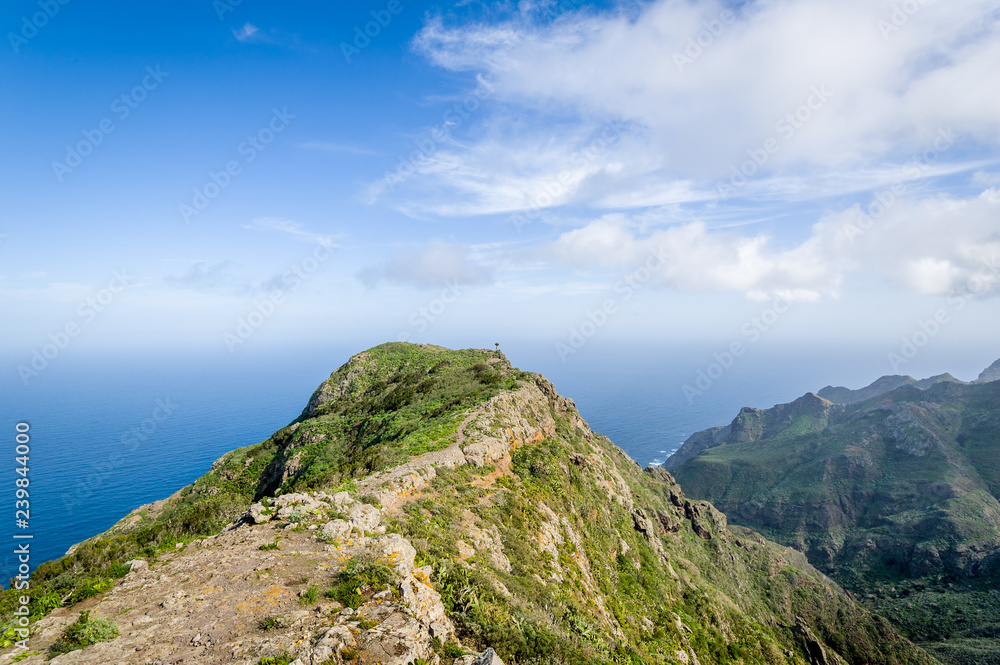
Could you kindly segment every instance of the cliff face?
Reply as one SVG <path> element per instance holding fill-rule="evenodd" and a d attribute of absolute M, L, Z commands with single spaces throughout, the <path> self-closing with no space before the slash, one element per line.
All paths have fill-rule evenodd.
<path fill-rule="evenodd" d="M 592 432 L 571 402 L 541 376 L 519 371 L 494 352 L 387 344 L 356 356 L 316 390 L 300 418 L 264 442 L 224 455 L 205 476 L 166 501 L 138 509 L 105 534 L 93 538 L 35 573 L 32 649 L 44 652 L 95 625 L 107 628 L 101 641 L 53 659 L 57 663 L 230 663 L 255 664 L 408 663 L 705 663 L 932 663 L 930 657 L 901 637 L 884 621 L 861 610 L 838 586 L 813 569 L 799 553 L 770 542 L 751 530 L 732 526 L 710 503 L 689 500 L 666 470 L 640 468 L 606 438 Z M 827 405 L 813 396 L 785 415 L 819 418 Z M 7 650 L 0 663 L 11 663 L 16 652 Z M 20 662 L 44 662 L 41 652 Z M 9 591 L 3 594 L 4 610 L 12 607 Z"/>
<path fill-rule="evenodd" d="M 864 390 L 872 396 L 859 400 L 827 389 L 826 395 L 851 403 L 825 406 L 796 418 L 785 419 L 791 405 L 782 405 L 747 416 L 746 408 L 727 428 L 714 428 L 693 436 L 667 464 L 690 495 L 713 502 L 732 520 L 805 552 L 813 564 L 870 600 L 870 605 L 889 617 L 912 638 L 926 643 L 952 662 L 996 663 L 1000 643 L 994 639 L 1000 626 L 1000 594 L 993 595 L 1000 565 L 1000 382 L 962 383 L 945 375 L 918 382 L 890 376 Z M 770 429 L 747 425 L 747 421 L 777 424 Z"/>

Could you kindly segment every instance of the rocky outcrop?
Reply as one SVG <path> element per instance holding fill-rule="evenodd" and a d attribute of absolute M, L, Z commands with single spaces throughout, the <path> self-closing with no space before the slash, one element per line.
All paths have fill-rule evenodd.
<path fill-rule="evenodd" d="M 511 457 L 511 453 L 523 446 L 537 443 L 556 433 L 556 416 L 567 419 L 578 432 L 588 438 L 593 436 L 586 422 L 580 417 L 572 400 L 559 396 L 549 382 L 540 376 L 529 382 L 525 382 L 515 390 L 505 391 L 472 410 L 458 426 L 455 441 L 446 448 L 421 455 L 388 471 L 373 474 L 359 484 L 360 492 L 377 496 L 383 507 L 396 507 L 418 492 L 429 486 L 436 476 L 439 468 L 451 469 L 468 463 L 480 467 Z"/>
<path fill-rule="evenodd" d="M 362 532 L 380 528 L 381 510 L 340 495 L 295 493 L 279 497 L 271 504 L 272 514 L 263 515 L 263 504 L 255 504 L 246 516 L 221 534 L 191 543 L 159 557 L 154 568 L 142 559 L 129 561 L 129 574 L 93 608 L 93 616 L 114 620 L 122 636 L 51 660 L 58 665 L 159 664 L 186 662 L 255 665 L 260 658 L 288 653 L 298 665 L 325 665 L 335 663 L 406 665 L 420 659 L 440 664 L 431 642 L 454 639 L 454 629 L 437 592 L 430 584 L 430 567 L 416 567 L 414 546 L 398 534 L 367 536 Z M 347 562 L 359 556 L 391 564 L 397 580 L 385 589 L 372 589 L 357 611 L 322 596 L 309 602 L 308 587 L 326 588 Z M 57 610 L 35 623 L 32 640 L 33 651 L 41 652 L 75 620 L 83 607 Z M 337 520 L 323 524 L 326 509 L 350 503 L 351 521 Z M 329 526 L 338 522 L 354 529 L 338 532 L 338 542 L 329 542 Z M 501 662 L 490 649 L 477 657 L 488 664 Z M 41 653 L 19 662 L 45 663 Z M 0 655 L 0 663 L 9 663 L 14 654 Z"/>

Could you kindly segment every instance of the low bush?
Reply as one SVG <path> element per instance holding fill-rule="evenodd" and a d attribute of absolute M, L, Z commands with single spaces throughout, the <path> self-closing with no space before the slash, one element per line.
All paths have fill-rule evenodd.
<path fill-rule="evenodd" d="M 99 642 L 110 641 L 121 634 L 117 627 L 112 621 L 98 618 L 90 618 L 90 610 L 85 610 L 80 613 L 78 620 L 66 628 L 63 635 L 59 637 L 50 649 L 51 656 L 61 655 Z"/>

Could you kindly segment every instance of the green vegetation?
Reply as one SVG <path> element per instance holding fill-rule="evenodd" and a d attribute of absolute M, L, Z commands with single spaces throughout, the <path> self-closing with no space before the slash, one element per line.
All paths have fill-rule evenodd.
<path fill-rule="evenodd" d="M 327 591 L 326 595 L 355 610 L 377 592 L 385 590 L 388 586 L 398 582 L 397 576 L 394 569 L 385 562 L 365 557 L 355 557 L 348 561 L 344 568 L 338 573 L 334 585 Z"/>
<path fill-rule="evenodd" d="M 166 501 L 128 516 L 111 530 L 80 545 L 71 555 L 39 567 L 32 590 L 34 619 L 62 603 L 98 595 L 126 572 L 126 560 L 172 556 L 175 544 L 214 534 L 260 499 L 268 512 L 275 493 L 315 489 L 350 492 L 358 502 L 379 503 L 373 494 L 358 495 L 359 479 L 458 440 L 459 426 L 480 404 L 505 390 L 531 389 L 533 411 L 522 421 L 544 433 L 492 465 L 438 468 L 430 487 L 411 496 L 387 520 L 388 531 L 400 533 L 415 546 L 417 565 L 430 565 L 430 582 L 437 590 L 463 644 L 471 648 L 494 647 L 508 665 L 583 664 L 676 665 L 699 658 L 701 663 L 803 665 L 820 649 L 853 665 L 928 665 L 934 661 L 897 635 L 888 623 L 865 612 L 835 584 L 818 574 L 800 554 L 769 542 L 748 529 L 727 529 L 725 517 L 707 504 L 688 500 L 667 472 L 641 469 L 607 439 L 590 433 L 569 402 L 557 397 L 544 378 L 511 368 L 500 353 L 392 343 L 356 355 L 321 385 L 300 417 L 262 443 L 232 451 L 216 462 L 209 473 Z M 399 593 L 396 570 L 386 562 L 359 555 L 334 576 L 324 594 L 355 610 L 383 590 Z M 792 418 L 784 439 L 795 442 L 826 427 L 824 416 L 811 411 Z M 285 616 L 264 616 L 257 628 L 266 632 L 287 627 Z M 437 654 L 452 659 L 463 652 L 458 642 L 433 643 Z M 770 432 L 775 423 L 748 413 L 747 431 Z M 303 604 L 317 601 L 320 590 L 312 585 L 302 595 Z M 497 412 L 494 432 L 506 432 L 505 414 Z M 3 591 L 0 609 L 12 609 L 14 596 Z M 260 663 L 283 663 L 284 654 L 261 659 Z M 359 653 L 344 649 L 343 660 L 357 659 Z M 277 549 L 278 539 L 259 548 Z M 357 627 L 371 627 L 363 617 Z"/>
<path fill-rule="evenodd" d="M 293 453 L 298 456 L 302 471 L 281 488 L 286 491 L 319 488 L 356 491 L 356 479 L 425 451 L 447 446 L 467 410 L 529 376 L 495 360 L 493 351 L 457 350 L 390 342 L 355 356 L 316 391 L 348 381 L 351 386 L 345 395 L 319 406 L 316 417 L 303 416 L 264 442 L 230 452 L 215 463 L 211 471 L 155 509 L 149 508 L 122 520 L 110 530 L 80 544 L 73 554 L 40 565 L 32 576 L 32 621 L 58 607 L 39 599 L 54 592 L 74 603 L 111 588 L 110 580 L 123 577 L 127 560 L 152 557 L 174 550 L 175 545 L 218 533 L 224 526 L 244 513 L 253 501 L 272 494 L 278 489 L 271 480 Z M 9 589 L 0 592 L 0 616 L 12 616 L 20 593 Z"/>
<path fill-rule="evenodd" d="M 120 634 L 116 625 L 108 620 L 97 618 L 91 619 L 89 610 L 83 610 L 76 622 L 68 626 L 62 635 L 53 645 L 50 650 L 51 657 L 74 651 L 99 642 L 110 641 Z"/>
<path fill-rule="evenodd" d="M 286 617 L 274 615 L 268 615 L 258 620 L 258 628 L 263 631 L 267 632 L 267 631 L 279 629 L 287 627 L 288 621 Z"/>
<path fill-rule="evenodd" d="M 434 568 L 433 581 L 464 643 L 480 648 L 492 645 L 507 663 L 677 663 L 677 650 L 693 650 L 704 663 L 803 663 L 783 655 L 790 645 L 799 645 L 797 659 L 806 657 L 790 627 L 798 616 L 807 622 L 821 642 L 852 663 L 928 663 L 930 659 L 898 638 L 887 624 L 862 612 L 841 592 L 818 576 L 807 562 L 749 532 L 736 537 L 707 513 L 697 526 L 712 537 L 705 539 L 684 517 L 686 500 L 666 472 L 643 473 L 601 436 L 590 442 L 560 419 L 556 437 L 516 450 L 512 459 L 513 476 L 489 491 L 475 484 L 469 467 L 440 472 L 433 484 L 433 497 L 410 502 L 395 528 L 408 538 Z M 498 532 L 511 566 L 510 572 L 494 567 L 478 554 L 464 564 L 457 561 L 456 541 L 464 537 L 462 514 L 468 508 L 480 528 Z M 613 472 L 619 473 L 656 522 L 669 525 L 647 540 L 637 532 L 633 513 L 610 496 L 598 477 Z M 555 545 L 555 555 L 539 549 L 538 528 L 554 518 L 580 536 Z M 581 459 L 597 446 L 604 464 L 595 469 Z M 624 631 L 625 640 L 609 631 L 609 618 Z M 781 565 L 779 557 L 795 559 Z"/>
<path fill-rule="evenodd" d="M 310 586 L 303 594 L 300 599 L 300 604 L 307 605 L 316 603 L 319 597 L 319 588 L 316 586 Z"/>
<path fill-rule="evenodd" d="M 282 652 L 282 653 L 272 656 L 263 657 L 259 659 L 257 665 L 289 665 L 294 659 L 294 657 L 286 652 Z"/>
<path fill-rule="evenodd" d="M 947 663 L 1000 663 L 987 653 L 1000 653 L 1000 600 L 996 591 L 1000 570 L 1000 466 L 997 442 L 1000 438 L 1000 382 L 971 385 L 948 380 L 925 381 L 926 391 L 910 384 L 879 391 L 847 391 L 875 396 L 839 407 L 811 396 L 764 411 L 745 409 L 724 433 L 694 457 L 683 453 L 673 472 L 690 495 L 711 501 L 736 522 L 761 531 L 765 536 L 804 551 L 811 562 L 856 594 L 867 607 L 890 620 L 904 635 L 921 644 Z M 691 454 L 709 439 L 707 431 L 689 438 Z M 750 427 L 751 422 L 768 423 L 763 427 Z"/>

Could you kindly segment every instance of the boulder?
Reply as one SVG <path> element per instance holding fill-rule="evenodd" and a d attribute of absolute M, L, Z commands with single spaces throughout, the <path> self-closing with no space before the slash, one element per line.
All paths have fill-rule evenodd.
<path fill-rule="evenodd" d="M 366 504 L 354 504 L 350 510 L 350 521 L 353 526 L 363 531 L 374 531 L 381 521 L 381 511 L 376 507 Z"/>

